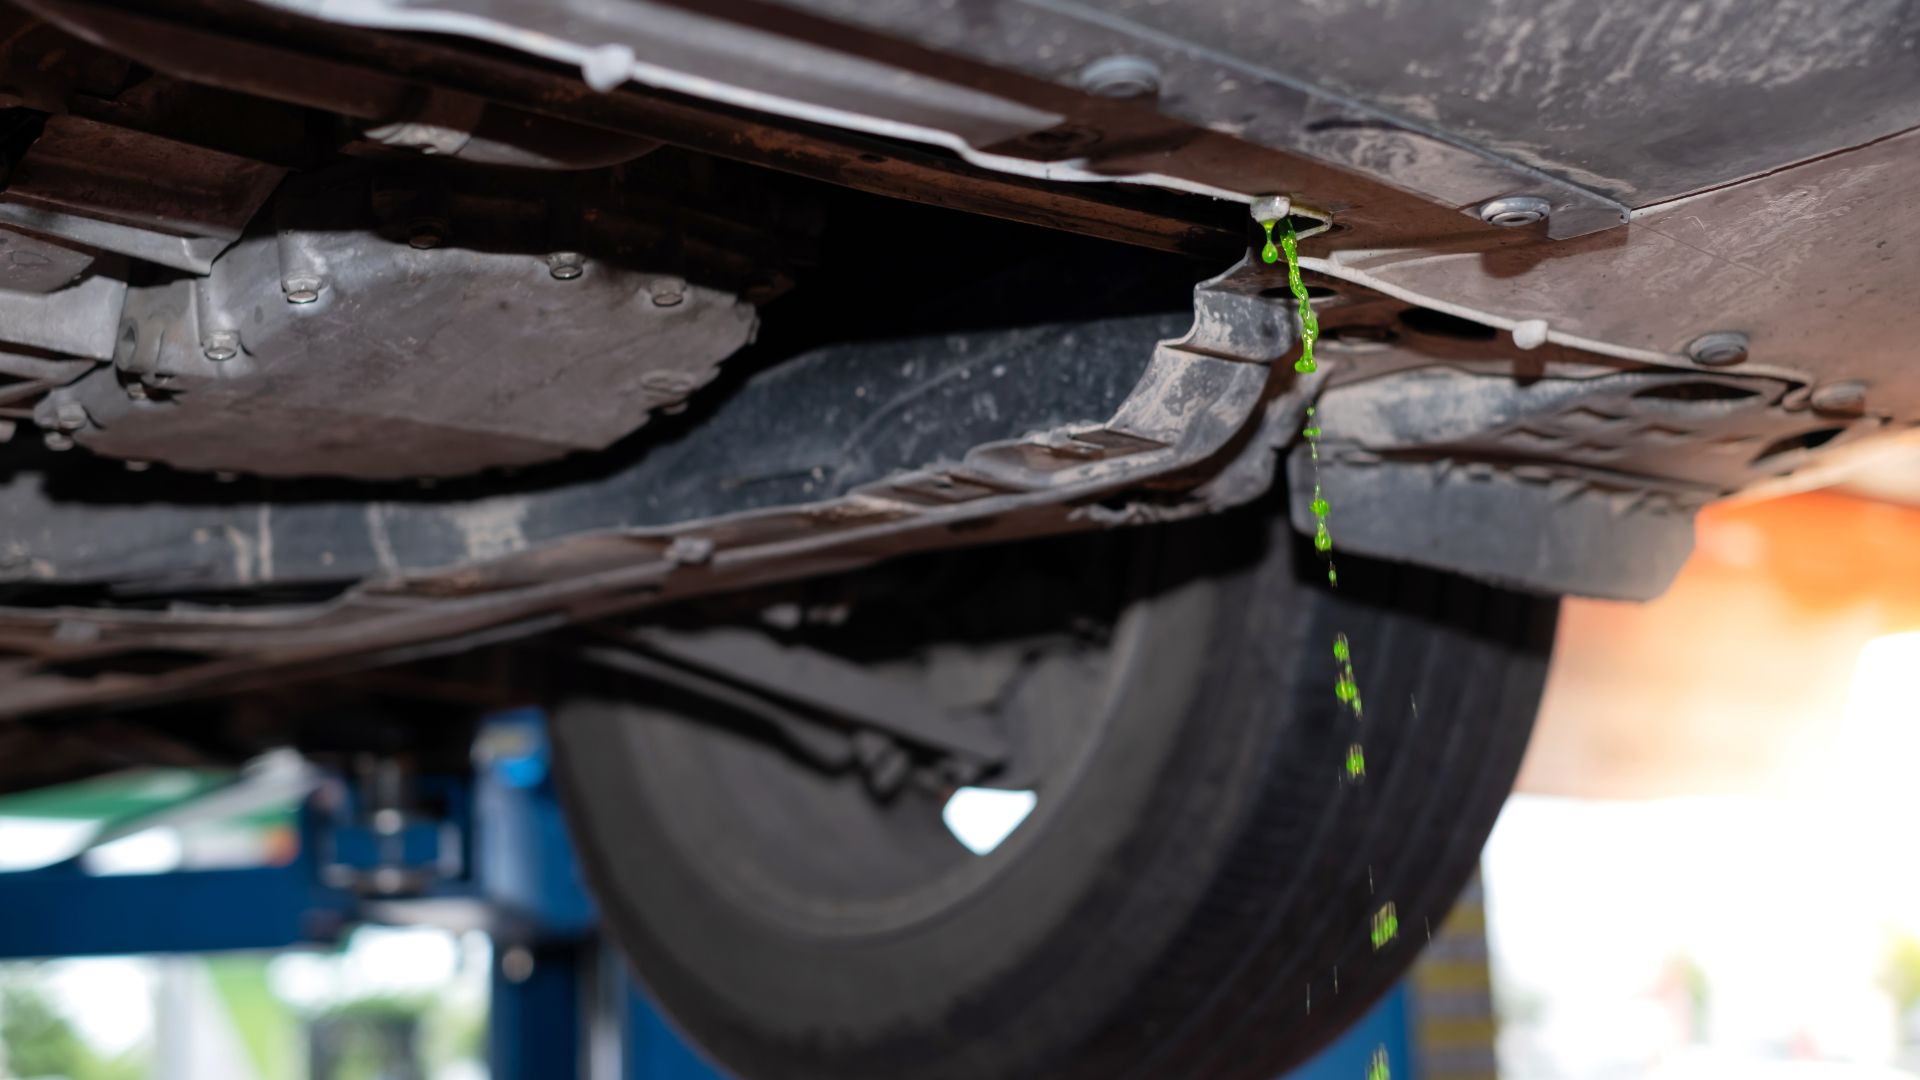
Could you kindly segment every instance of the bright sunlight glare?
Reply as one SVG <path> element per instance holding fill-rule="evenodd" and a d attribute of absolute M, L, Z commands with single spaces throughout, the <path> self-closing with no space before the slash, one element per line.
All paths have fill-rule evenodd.
<path fill-rule="evenodd" d="M 1037 804 L 1036 792 L 973 787 L 961 787 L 954 792 L 942 811 L 942 819 L 954 837 L 976 855 L 984 856 L 998 848 L 1030 814 Z"/>

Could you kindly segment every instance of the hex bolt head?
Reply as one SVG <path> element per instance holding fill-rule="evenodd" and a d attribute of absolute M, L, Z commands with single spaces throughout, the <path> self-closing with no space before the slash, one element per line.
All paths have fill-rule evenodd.
<path fill-rule="evenodd" d="M 1160 90 L 1161 73 L 1159 67 L 1152 61 L 1142 57 L 1124 54 L 1105 57 L 1095 61 L 1084 68 L 1079 77 L 1080 86 L 1090 93 L 1104 97 L 1118 99 L 1135 99 L 1156 96 Z"/>
<path fill-rule="evenodd" d="M 1704 366 L 1719 367 L 1735 365 L 1747 360 L 1749 342 L 1746 334 L 1735 331 L 1721 331 L 1704 334 L 1694 339 L 1687 347 L 1687 355 L 1696 363 Z"/>
<path fill-rule="evenodd" d="M 218 362 L 229 360 L 238 354 L 240 345 L 239 334 L 234 330 L 217 330 L 208 333 L 203 342 L 203 353 L 208 360 Z"/>
<path fill-rule="evenodd" d="M 286 300 L 290 303 L 303 305 L 316 302 L 324 285 L 322 280 L 318 275 L 307 273 L 287 275 L 281 283 Z"/>
<path fill-rule="evenodd" d="M 1551 203 L 1546 199 L 1535 196 L 1509 196 L 1488 201 L 1480 209 L 1480 215 L 1485 222 L 1499 227 L 1514 228 L 1529 226 L 1545 220 L 1551 212 Z"/>
<path fill-rule="evenodd" d="M 564 251 L 548 254 L 547 261 L 551 276 L 558 280 L 571 280 L 579 278 L 584 272 L 585 260 L 583 255 L 577 252 Z"/>
<path fill-rule="evenodd" d="M 45 447 L 52 451 L 68 451 L 75 445 L 73 439 L 67 434 L 56 431 L 47 431 L 42 433 L 42 440 Z"/>
<path fill-rule="evenodd" d="M 683 279 L 676 277 L 666 277 L 654 281 L 649 287 L 652 303 L 660 307 L 671 307 L 679 305 L 684 301 L 687 284 Z"/>

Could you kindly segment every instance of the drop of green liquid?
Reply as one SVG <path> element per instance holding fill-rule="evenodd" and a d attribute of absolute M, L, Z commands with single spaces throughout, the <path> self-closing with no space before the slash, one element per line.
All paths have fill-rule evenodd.
<path fill-rule="evenodd" d="M 1362 747 L 1357 743 L 1351 745 L 1347 754 L 1346 765 L 1347 774 L 1350 780 L 1359 780 L 1365 776 L 1365 760 Z"/>
<path fill-rule="evenodd" d="M 1324 520 L 1317 523 L 1314 539 L 1315 549 L 1322 553 L 1330 552 L 1332 545 L 1331 537 Z"/>
<path fill-rule="evenodd" d="M 1377 951 L 1397 937 L 1398 925 L 1397 914 L 1394 903 L 1388 902 L 1374 916 L 1372 921 L 1371 938 L 1373 948 Z"/>
<path fill-rule="evenodd" d="M 1280 257 L 1280 252 L 1273 241 L 1272 232 L 1275 222 L 1270 220 L 1261 222 L 1266 238 L 1261 254 L 1262 260 L 1269 265 L 1277 262 Z"/>
<path fill-rule="evenodd" d="M 1387 1050 L 1383 1046 L 1375 1050 L 1369 1065 L 1366 1076 L 1366 1080 L 1391 1080 Z"/>
<path fill-rule="evenodd" d="M 1315 372 L 1318 368 L 1313 357 L 1313 348 L 1318 336 L 1317 318 L 1312 310 L 1306 288 L 1300 274 L 1297 249 L 1297 236 L 1288 218 L 1279 246 L 1287 261 L 1289 287 L 1297 301 L 1301 333 L 1302 355 L 1293 365 L 1297 373 L 1307 374 Z M 1269 263 L 1277 261 L 1277 255 L 1273 254 L 1272 229 L 1277 222 L 1262 222 L 1269 238 L 1267 245 L 1262 252 L 1263 259 Z"/>
<path fill-rule="evenodd" d="M 1343 633 L 1336 636 L 1333 648 L 1334 657 L 1343 662 L 1348 661 L 1352 655 L 1348 640 Z"/>

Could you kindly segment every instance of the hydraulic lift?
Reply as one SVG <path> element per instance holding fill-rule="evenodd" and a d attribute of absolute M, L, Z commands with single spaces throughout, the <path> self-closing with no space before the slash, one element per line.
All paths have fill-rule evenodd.
<path fill-rule="evenodd" d="M 725 1075 L 701 1059 L 649 1003 L 614 950 L 598 935 L 595 909 L 583 887 L 549 773 L 544 720 L 536 709 L 495 714 L 479 729 L 469 774 L 410 776 L 394 761 L 370 760 L 348 774 L 326 773 L 290 754 L 261 759 L 233 780 L 99 830 L 83 845 L 86 851 L 146 829 L 280 805 L 298 805 L 298 849 L 273 866 L 103 875 L 90 872 L 80 850 L 48 866 L 0 875 L 0 959 L 264 951 L 334 943 L 358 925 L 423 925 L 484 930 L 493 943 L 487 1049 L 492 1080 L 718 1080 Z M 1408 989 L 1397 989 L 1340 1040 L 1287 1080 L 1363 1080 L 1382 1048 L 1397 1080 L 1413 1077 Z"/>

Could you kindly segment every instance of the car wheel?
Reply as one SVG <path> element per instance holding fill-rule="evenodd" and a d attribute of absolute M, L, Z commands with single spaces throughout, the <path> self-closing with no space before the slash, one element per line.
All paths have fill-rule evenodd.
<path fill-rule="evenodd" d="M 1276 513 L 1243 512 L 1197 522 L 925 557 L 809 586 L 767 632 L 854 660 L 947 706 L 986 711 L 1014 749 L 1008 770 L 975 785 L 1033 791 L 1032 811 L 996 847 L 977 855 L 943 822 L 956 790 L 936 763 L 919 759 L 908 783 L 879 795 L 871 773 L 810 765 L 751 721 L 695 694 L 641 681 L 588 680 L 554 709 L 555 760 L 583 861 L 610 930 L 663 1010 L 718 1063 L 745 1078 L 1270 1078 L 1326 1043 L 1401 975 L 1466 880 L 1517 769 L 1544 681 L 1557 603 L 1418 568 L 1342 558 L 1338 589 Z M 1337 697 L 1336 634 L 1349 641 L 1364 715 Z M 680 613 L 694 621 L 742 617 L 738 611 Z"/>

